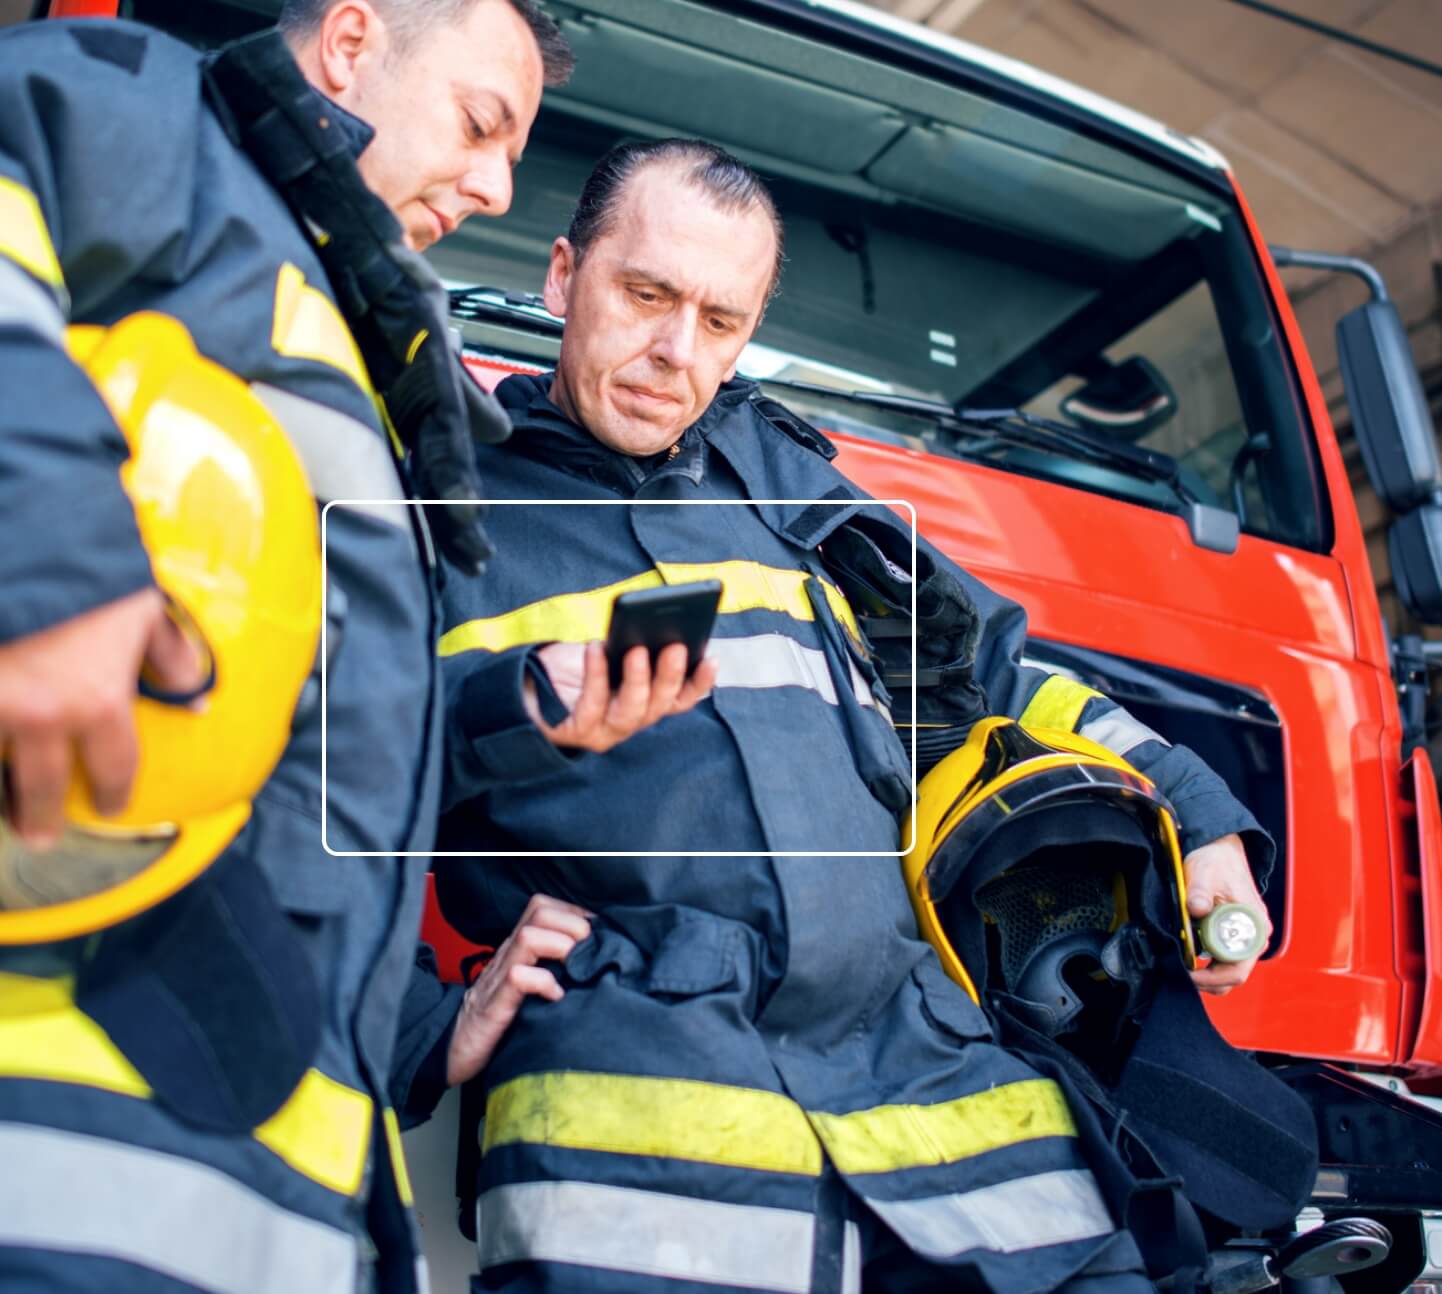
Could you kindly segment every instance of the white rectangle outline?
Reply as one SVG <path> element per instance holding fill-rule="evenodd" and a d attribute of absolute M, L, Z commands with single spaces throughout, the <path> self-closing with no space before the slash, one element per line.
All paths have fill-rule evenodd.
<path fill-rule="evenodd" d="M 435 500 L 386 498 L 329 500 L 321 510 L 322 617 L 321 622 L 321 845 L 327 854 L 336 858 L 371 857 L 551 858 L 678 857 L 678 851 L 369 851 L 337 851 L 327 842 L 328 814 L 328 605 L 327 526 L 332 507 L 418 506 L 451 506 L 458 503 L 479 503 L 488 508 L 502 506 L 804 506 L 876 506 L 905 509 L 910 518 L 911 596 L 911 711 L 913 718 L 911 753 L 911 839 L 906 848 L 895 851 L 689 851 L 679 856 L 705 858 L 754 857 L 772 858 L 827 857 L 903 858 L 915 848 L 917 836 L 917 731 L 916 727 L 918 646 L 916 597 L 917 515 L 915 506 L 905 499 L 735 499 L 664 500 L 660 499 Z"/>

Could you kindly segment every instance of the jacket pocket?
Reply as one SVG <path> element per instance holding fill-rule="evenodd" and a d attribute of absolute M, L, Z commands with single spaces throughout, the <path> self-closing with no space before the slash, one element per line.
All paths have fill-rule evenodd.
<path fill-rule="evenodd" d="M 273 788 L 267 788 L 256 798 L 251 822 L 237 844 L 255 860 L 267 877 L 278 904 L 291 915 L 316 918 L 336 915 L 346 909 L 351 891 L 346 866 L 348 860 L 335 859 L 326 854 L 320 842 L 320 819 Z M 340 843 L 337 848 L 351 847 Z"/>
<path fill-rule="evenodd" d="M 963 1042 L 991 1037 L 991 1029 L 985 1014 L 960 986 L 949 978 L 933 954 L 929 954 L 912 969 L 911 975 L 920 995 L 923 1014 L 933 1026 Z"/>
<path fill-rule="evenodd" d="M 652 997 L 690 997 L 722 991 L 738 981 L 738 961 L 743 948 L 742 930 L 735 923 L 695 910 L 677 907 L 614 909 L 593 922 L 592 935 L 573 950 L 565 963 L 565 975 L 577 985 L 593 985 L 610 976 L 619 986 Z"/>

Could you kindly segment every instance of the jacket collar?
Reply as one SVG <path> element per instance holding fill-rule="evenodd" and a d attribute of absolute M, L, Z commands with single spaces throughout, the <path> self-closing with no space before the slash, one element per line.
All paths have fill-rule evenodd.
<path fill-rule="evenodd" d="M 329 97 L 312 87 L 313 91 L 326 105 L 333 115 L 334 120 L 341 133 L 352 159 L 357 161 L 375 137 L 375 129 L 366 121 L 345 109 Z"/>
<path fill-rule="evenodd" d="M 716 457 L 723 459 L 768 527 L 788 541 L 811 550 L 860 510 L 864 496 L 827 461 L 828 456 L 809 443 L 822 438 L 803 423 L 804 435 L 773 422 L 757 403 L 758 384 L 738 379 L 723 386 L 702 417 L 689 427 L 671 451 L 638 460 L 610 449 L 568 418 L 548 397 L 553 374 L 509 376 L 494 392 L 513 420 L 513 435 L 497 449 L 517 453 L 626 496 L 634 496 L 653 479 L 686 477 L 699 486 Z M 899 523 L 888 510 L 875 510 L 894 527 Z"/>
<path fill-rule="evenodd" d="M 702 416 L 689 427 L 671 449 L 640 459 L 608 448 L 571 420 L 548 396 L 553 374 L 549 372 L 536 375 L 515 374 L 501 382 L 494 392 L 512 419 L 513 432 L 505 448 L 624 493 L 633 494 L 662 467 L 686 476 L 698 484 L 704 476 L 707 440 L 723 425 L 732 412 L 750 398 L 756 384 L 739 380 L 724 385 Z"/>

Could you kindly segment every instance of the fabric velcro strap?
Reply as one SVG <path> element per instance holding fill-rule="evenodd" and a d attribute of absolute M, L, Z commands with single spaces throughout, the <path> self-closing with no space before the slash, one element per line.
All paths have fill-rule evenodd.
<path fill-rule="evenodd" d="M 1310 1184 L 1315 1176 L 1316 1152 L 1274 1123 L 1255 1114 L 1239 1096 L 1231 1096 L 1184 1072 L 1134 1056 L 1127 1064 L 1117 1094 L 1118 1103 L 1141 1123 L 1162 1130 L 1193 1148 L 1185 1165 L 1173 1161 L 1168 1166 L 1184 1174 L 1190 1196 L 1215 1212 L 1217 1195 L 1224 1187 L 1229 1196 L 1260 1193 L 1276 1200 L 1280 1214 L 1295 1213 L 1295 1188 L 1298 1183 Z M 1236 1178 L 1246 1179 L 1246 1187 L 1240 1189 Z M 1143 1137 L 1153 1144 L 1144 1126 Z"/>
<path fill-rule="evenodd" d="M 247 857 L 225 858 L 167 902 L 103 936 L 95 956 L 82 970 L 77 987 L 76 1004 L 103 1028 L 153 1089 L 155 1097 L 188 1123 L 233 1133 L 248 1132 L 277 1112 L 301 1081 L 318 1049 L 322 1016 L 321 996 L 312 963 L 258 865 Z"/>
<path fill-rule="evenodd" d="M 966 683 L 971 680 L 972 672 L 970 666 L 933 668 L 926 667 L 915 670 L 883 670 L 883 681 L 888 689 L 899 690 L 907 688 L 914 682 L 918 688 L 931 689 L 950 686 L 956 683 Z"/>
<path fill-rule="evenodd" d="M 835 458 L 838 452 L 836 447 L 827 437 L 777 401 L 764 397 L 753 398 L 753 403 L 756 409 L 766 421 L 800 445 L 829 461 Z"/>
<path fill-rule="evenodd" d="M 786 535 L 802 546 L 808 548 L 813 547 L 820 531 L 836 522 L 839 507 L 845 503 L 856 502 L 850 491 L 840 486 L 836 486 L 826 492 L 817 502 L 806 508 L 785 527 Z"/>
<path fill-rule="evenodd" d="M 872 641 L 891 639 L 910 639 L 914 631 L 910 618 L 899 617 L 860 617 L 860 623 L 867 638 Z"/>

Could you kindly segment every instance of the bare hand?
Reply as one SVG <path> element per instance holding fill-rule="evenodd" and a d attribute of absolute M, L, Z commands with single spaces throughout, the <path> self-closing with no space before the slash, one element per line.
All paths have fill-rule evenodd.
<path fill-rule="evenodd" d="M 203 682 L 202 663 L 194 646 L 168 616 L 160 590 L 149 587 L 43 630 L 0 646 L 0 747 L 8 780 L 9 815 L 18 834 L 34 849 L 53 847 L 63 830 L 63 803 L 72 778 L 72 764 L 77 753 L 97 811 L 108 816 L 124 810 L 137 766 L 137 748 L 132 709 L 142 668 L 161 690 L 191 692 Z"/>
<path fill-rule="evenodd" d="M 558 1002 L 565 994 L 552 971 L 537 964 L 543 959 L 561 961 L 590 933 L 589 913 L 579 907 L 545 895 L 534 894 L 515 929 L 463 997 L 447 1058 L 447 1083 L 454 1086 L 482 1072 L 527 995 L 533 995 Z"/>
<path fill-rule="evenodd" d="M 1183 859 L 1187 888 L 1187 908 L 1194 921 L 1199 921 L 1219 903 L 1237 902 L 1252 905 L 1261 916 L 1267 940 L 1272 936 L 1272 925 L 1264 902 L 1255 884 L 1241 839 L 1234 833 L 1197 848 Z M 1201 991 L 1221 996 L 1245 982 L 1260 959 L 1255 957 L 1246 961 L 1233 963 L 1212 962 L 1192 972 L 1193 981 Z"/>
<path fill-rule="evenodd" d="M 550 741 L 557 746 L 603 752 L 662 718 L 689 710 L 709 694 L 716 680 L 716 664 L 703 659 L 690 678 L 686 679 L 687 648 L 676 642 L 660 651 L 653 679 L 648 651 L 640 645 L 629 650 L 623 661 L 623 682 L 615 694 L 611 694 L 605 650 L 598 641 L 587 644 L 553 643 L 539 649 L 538 656 L 559 699 L 572 711 L 566 720 L 552 727 L 543 720 L 533 682 L 527 679 L 525 702 L 529 713 Z"/>

